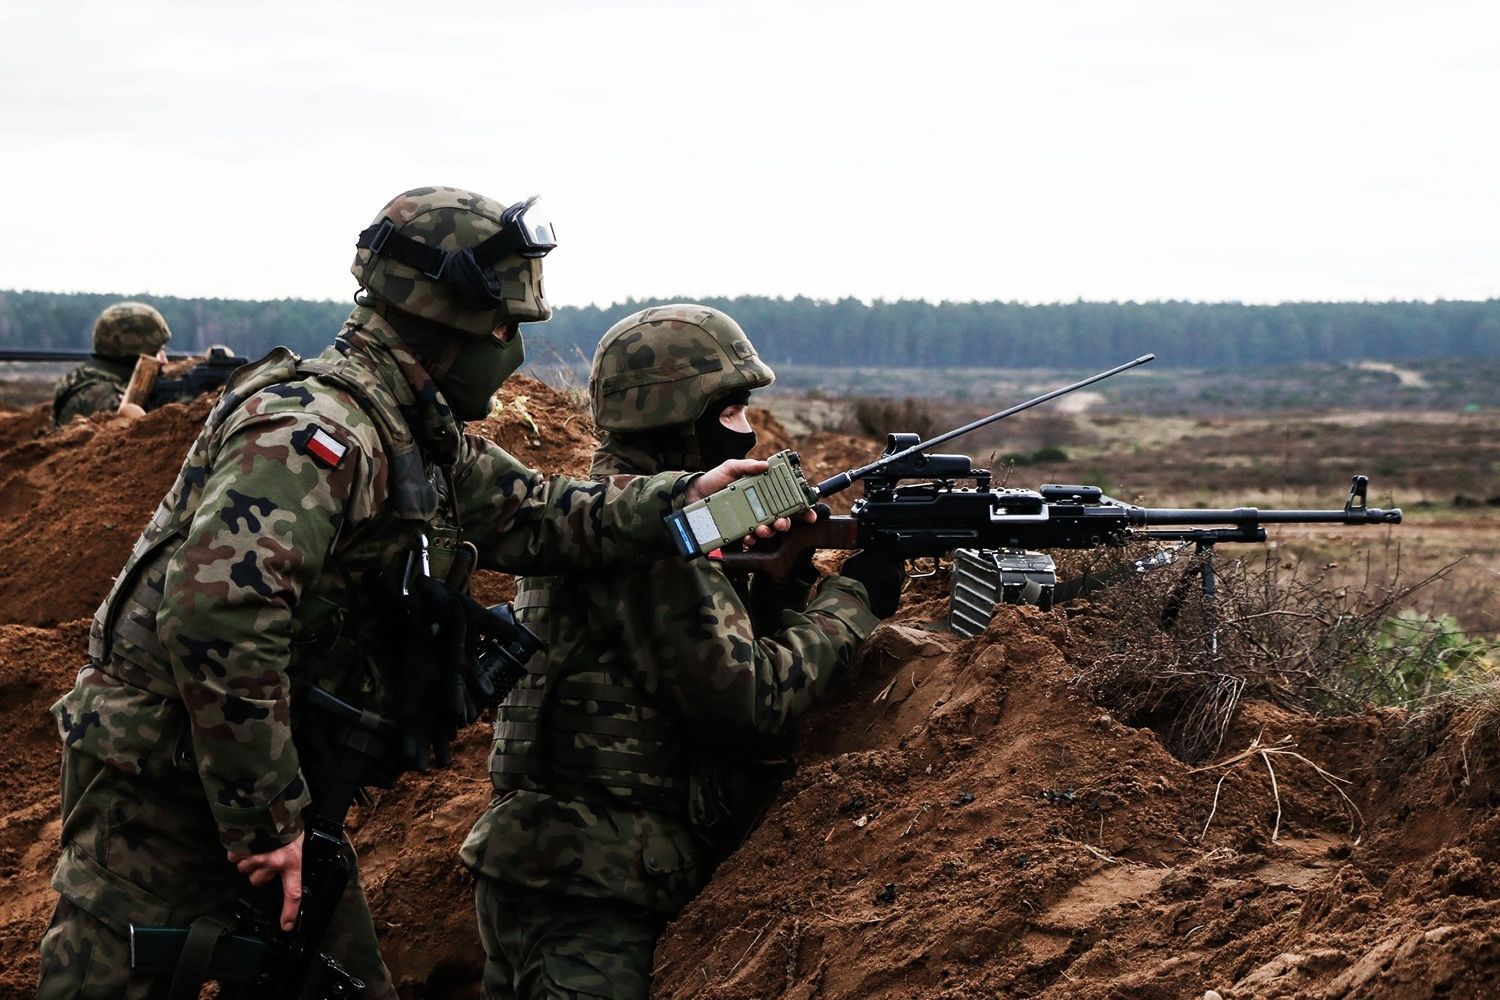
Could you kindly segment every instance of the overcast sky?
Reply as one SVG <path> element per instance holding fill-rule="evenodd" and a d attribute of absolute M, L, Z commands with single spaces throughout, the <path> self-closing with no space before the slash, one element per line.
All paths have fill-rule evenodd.
<path fill-rule="evenodd" d="M 755 294 L 935 300 L 1488 298 L 1500 293 L 1500 3 L 1486 2 L 1134 2 L 701 2 L 385 3 L 9 0 L 0 6 L 0 183 L 0 287 L 256 298 L 348 298 L 353 238 L 399 190 L 431 183 L 464 186 L 507 202 L 540 193 L 562 241 L 546 265 L 549 294 L 559 304 L 607 303 L 630 296 Z"/>

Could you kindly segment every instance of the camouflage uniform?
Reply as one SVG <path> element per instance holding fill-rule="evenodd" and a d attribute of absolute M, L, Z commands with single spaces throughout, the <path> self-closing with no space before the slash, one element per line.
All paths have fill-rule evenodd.
<path fill-rule="evenodd" d="M 96 356 L 89 359 L 68 372 L 55 384 L 53 404 L 53 424 L 58 425 L 66 423 L 76 416 L 85 417 L 97 412 L 114 412 L 118 409 L 134 368 L 134 361 L 129 362 Z"/>
<path fill-rule="evenodd" d="M 136 302 L 123 302 L 107 307 L 96 320 L 93 331 L 93 357 L 68 373 L 54 386 L 53 421 L 55 425 L 66 423 L 75 416 L 87 416 L 96 412 L 117 410 L 129 382 L 138 355 L 153 353 L 170 341 L 171 333 L 160 313 L 151 306 Z"/>
<path fill-rule="evenodd" d="M 94 620 L 88 661 L 74 689 L 53 706 L 65 747 L 63 851 L 52 883 L 62 897 L 45 940 L 39 996 L 120 995 L 128 975 L 125 937 L 129 923 L 183 926 L 203 915 L 229 916 L 237 899 L 251 892 L 224 852 L 264 853 L 297 839 L 310 793 L 292 735 L 292 681 L 314 683 L 351 702 L 389 713 L 400 669 L 381 626 L 372 581 L 414 548 L 419 533 L 431 536 L 433 575 L 460 586 L 474 564 L 528 573 L 655 555 L 667 542 L 660 521 L 687 480 L 678 474 L 597 482 L 542 477 L 490 442 L 462 433 L 442 394 L 390 323 L 369 306 L 356 308 L 332 349 L 308 363 L 281 349 L 235 374 Z M 362 893 L 350 885 L 328 950 L 371 987 L 368 996 L 390 996 L 391 988 Z M 165 984 L 136 977 L 128 987 L 136 995 L 156 995 Z"/>
<path fill-rule="evenodd" d="M 659 930 L 702 888 L 712 869 L 763 810 L 784 766 L 788 726 L 818 698 L 875 623 L 861 583 L 838 576 L 826 578 L 810 601 L 808 584 L 740 590 L 712 560 L 683 561 L 674 557 L 605 578 L 583 574 L 521 580 L 515 614 L 551 644 L 498 711 L 490 767 L 496 796 L 461 848 L 464 863 L 477 874 L 476 905 L 487 956 L 484 997 L 645 997 L 649 990 L 652 953 Z M 765 385 L 771 378 L 742 335 L 722 338 L 723 354 L 705 359 L 702 344 L 683 352 L 659 328 L 640 337 L 642 323 L 690 321 L 689 307 L 675 306 L 622 320 L 599 347 L 629 359 L 608 391 L 612 398 L 601 420 L 599 358 L 595 362 L 596 421 L 606 433 L 591 472 L 597 476 L 656 473 L 664 450 L 695 468 L 694 444 L 680 423 L 668 435 L 642 436 L 663 418 L 692 421 L 708 402 L 701 375 L 718 372 L 724 385 Z"/>

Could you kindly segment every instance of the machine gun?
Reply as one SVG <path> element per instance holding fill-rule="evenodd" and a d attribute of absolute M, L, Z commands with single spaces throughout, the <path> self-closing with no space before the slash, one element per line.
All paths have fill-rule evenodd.
<path fill-rule="evenodd" d="M 150 410 L 172 402 L 195 399 L 204 393 L 216 390 L 224 386 L 237 369 L 249 363 L 249 359 L 235 355 L 226 346 L 215 346 L 210 348 L 198 363 L 179 375 L 157 378 L 144 408 Z M 169 361 L 173 360 L 173 355 L 168 355 Z"/>
<path fill-rule="evenodd" d="M 217 344 L 202 355 L 187 353 L 168 353 L 168 363 L 194 360 L 199 362 L 179 375 L 155 378 L 144 405 L 148 411 L 171 402 L 193 399 L 204 393 L 218 389 L 226 383 L 235 370 L 248 363 L 249 359 L 235 355 L 229 348 Z M 82 363 L 93 357 L 90 351 L 82 350 L 46 349 L 0 349 L 0 362 L 63 362 Z"/>
<path fill-rule="evenodd" d="M 796 525 L 775 543 L 722 554 L 722 565 L 729 572 L 761 571 L 783 579 L 809 548 L 876 548 L 894 551 L 908 559 L 935 557 L 960 549 L 1020 552 L 1033 549 L 1087 549 L 1144 540 L 1193 544 L 1204 553 L 1220 542 L 1264 542 L 1267 524 L 1308 523 L 1356 525 L 1401 523 L 1402 511 L 1368 507 L 1368 477 L 1356 474 L 1342 509 L 1291 510 L 1147 508 L 1107 497 L 1098 486 L 1046 484 L 1039 489 L 991 489 L 991 471 L 974 468 L 969 455 L 928 453 L 930 447 L 1154 359 L 1150 354 L 921 442 L 917 434 L 890 434 L 883 455 L 868 465 L 838 474 L 813 487 L 803 479 L 795 452 L 773 456 L 769 473 L 739 480 L 723 491 L 666 518 L 679 550 L 688 559 L 708 550 L 704 546 L 735 540 L 771 519 L 761 513 L 790 514 L 862 480 L 866 491 L 847 516 L 822 517 L 816 523 Z M 1202 569 L 1205 590 L 1212 592 L 1212 566 Z"/>
<path fill-rule="evenodd" d="M 1355 475 L 1343 509 L 1260 509 L 1252 507 L 1217 509 L 1140 507 L 1111 498 L 1093 485 L 1043 485 L 1039 490 L 990 488 L 991 472 L 972 468 L 970 458 L 960 455 L 921 455 L 921 461 L 885 466 L 878 477 L 866 478 L 866 495 L 855 503 L 849 515 L 825 517 L 812 524 L 797 525 L 774 545 L 723 554 L 722 563 L 727 572 L 761 571 L 783 579 L 808 548 L 876 548 L 894 551 L 909 559 L 940 556 L 956 549 L 1012 550 L 1085 549 L 1143 541 L 1191 543 L 1205 549 L 1221 542 L 1264 542 L 1267 524 L 1310 523 L 1356 525 L 1401 523 L 1402 510 L 1368 507 L 1368 477 Z M 917 435 L 891 435 L 891 450 Z M 928 481 L 902 485 L 901 480 L 919 478 Z M 971 487 L 959 487 L 961 480 L 972 480 Z"/>

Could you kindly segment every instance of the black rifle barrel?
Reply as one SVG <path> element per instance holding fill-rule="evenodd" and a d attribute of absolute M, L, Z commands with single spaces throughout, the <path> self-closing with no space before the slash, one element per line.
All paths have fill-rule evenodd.
<path fill-rule="evenodd" d="M 839 492 L 882 467 L 1037 405 L 1156 359 L 1154 353 L 1148 353 L 1133 360 L 1066 386 L 1048 392 L 1024 402 L 987 416 L 914 445 L 898 453 L 883 456 L 871 464 L 833 476 L 817 486 L 819 496 L 827 496 Z"/>
<path fill-rule="evenodd" d="M 1136 508 L 1126 506 L 1131 522 L 1146 525 L 1259 524 L 1284 523 L 1338 523 L 1342 524 L 1397 523 L 1403 521 L 1401 508 L 1384 509 L 1374 508 L 1296 510 L 1262 509 L 1247 507 L 1224 509 Z"/>
<path fill-rule="evenodd" d="M 51 362 L 82 361 L 95 356 L 91 351 L 80 349 L 73 350 L 59 349 L 0 349 L 0 361 L 39 362 Z M 201 357 L 196 353 L 167 353 L 168 361 L 178 361 Z"/>

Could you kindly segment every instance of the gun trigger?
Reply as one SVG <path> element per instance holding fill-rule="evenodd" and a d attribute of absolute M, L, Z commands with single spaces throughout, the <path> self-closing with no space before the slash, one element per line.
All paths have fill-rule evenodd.
<path fill-rule="evenodd" d="M 903 560 L 903 568 L 907 579 L 920 579 L 935 576 L 939 569 L 939 561 L 937 557 L 921 557 Z M 921 558 L 931 558 L 930 564 L 923 564 Z"/>

